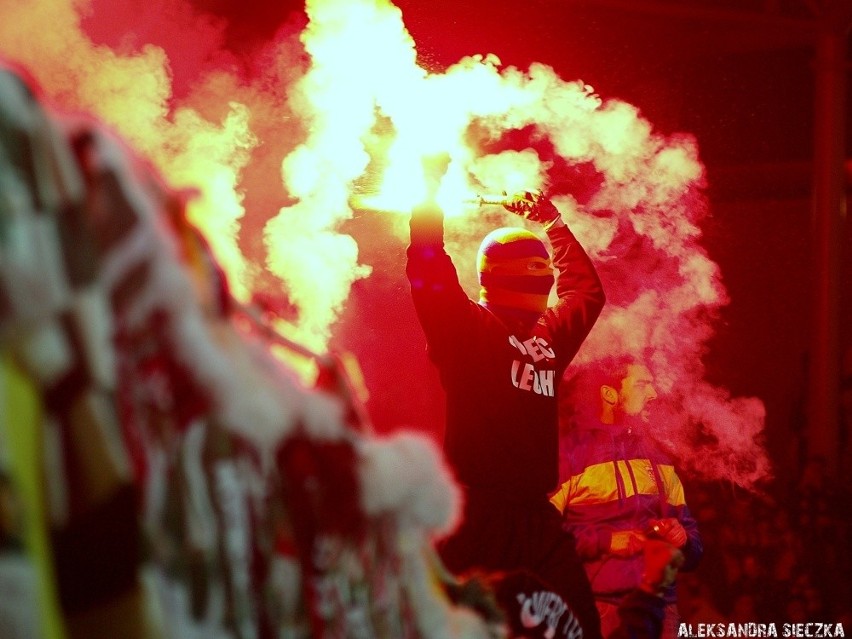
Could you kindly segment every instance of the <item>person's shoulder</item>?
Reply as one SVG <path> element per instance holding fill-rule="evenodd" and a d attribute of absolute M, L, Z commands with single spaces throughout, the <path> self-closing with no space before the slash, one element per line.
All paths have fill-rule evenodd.
<path fill-rule="evenodd" d="M 588 420 L 576 419 L 571 422 L 564 432 L 564 436 L 566 440 L 578 449 L 584 448 L 599 447 L 600 443 L 604 441 L 609 441 L 605 431 L 597 420 Z"/>
<path fill-rule="evenodd" d="M 652 458 L 657 463 L 667 465 L 673 465 L 673 457 L 670 451 L 659 441 L 648 434 L 644 434 L 639 439 L 648 456 Z"/>

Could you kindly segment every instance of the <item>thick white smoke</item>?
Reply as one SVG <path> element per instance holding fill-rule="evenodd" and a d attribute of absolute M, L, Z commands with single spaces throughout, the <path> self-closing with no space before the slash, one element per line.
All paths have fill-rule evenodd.
<path fill-rule="evenodd" d="M 749 487 L 769 473 L 760 438 L 764 417 L 760 400 L 735 398 L 706 382 L 702 360 L 719 310 L 728 302 L 720 271 L 702 245 L 701 221 L 707 212 L 704 169 L 695 140 L 690 135 L 663 135 L 629 103 L 600 99 L 584 82 L 564 80 L 548 65 L 537 63 L 524 70 L 503 66 L 494 55 L 473 55 L 442 71 L 417 66 L 417 50 L 398 8 L 383 0 L 309 0 L 306 5 L 307 26 L 297 34 L 285 29 L 242 68 L 220 47 L 224 27 L 180 0 L 159 0 L 162 22 L 147 12 L 144 30 L 114 38 L 122 47 L 94 43 L 83 26 L 109 28 L 84 11 L 88 4 L 69 0 L 12 1 L 0 4 L 0 52 L 25 64 L 56 103 L 100 116 L 155 162 L 176 186 L 198 186 L 202 193 L 190 213 L 210 241 L 238 295 L 249 296 L 264 269 L 293 307 L 286 331 L 317 351 L 326 347 L 355 281 L 370 277 L 370 268 L 359 264 L 359 245 L 340 229 L 359 207 L 387 210 L 398 221 L 422 190 L 421 156 L 443 150 L 452 160 L 443 188 L 451 247 L 459 265 L 471 264 L 476 244 L 500 215 L 463 205 L 472 195 L 524 188 L 546 189 L 597 263 L 607 288 L 608 305 L 578 357 L 578 365 L 617 352 L 645 353 L 673 409 L 663 434 L 673 442 L 712 442 L 683 462 L 708 477 L 729 477 Z M 268 209 L 252 212 L 261 221 L 262 241 L 248 249 L 241 242 L 246 183 L 256 190 L 280 190 L 281 199 L 259 198 Z M 172 68 L 180 65 L 183 82 L 175 91 Z"/>

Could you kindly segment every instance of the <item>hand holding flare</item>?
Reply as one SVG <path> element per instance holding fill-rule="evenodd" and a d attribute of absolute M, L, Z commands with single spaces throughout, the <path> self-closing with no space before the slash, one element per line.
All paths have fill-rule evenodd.
<path fill-rule="evenodd" d="M 545 197 L 541 191 L 526 191 L 517 193 L 507 200 L 503 205 L 507 210 L 529 220 L 540 223 L 547 229 L 561 220 L 561 214 L 549 199 Z"/>

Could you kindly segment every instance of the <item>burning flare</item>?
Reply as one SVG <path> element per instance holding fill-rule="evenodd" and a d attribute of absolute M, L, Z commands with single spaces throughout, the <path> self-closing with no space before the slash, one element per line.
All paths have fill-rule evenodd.
<path fill-rule="evenodd" d="M 704 381 L 701 358 L 719 309 L 728 301 L 718 268 L 701 245 L 700 221 L 706 212 L 705 176 L 695 140 L 689 135 L 662 136 L 630 103 L 601 99 L 584 82 L 564 80 L 549 66 L 535 62 L 526 70 L 503 66 L 495 55 L 471 55 L 442 72 L 418 67 L 416 48 L 398 8 L 383 0 L 307 0 L 305 28 L 289 23 L 250 59 L 236 65 L 234 55 L 220 48 L 223 27 L 182 0 L 157 0 L 157 11 L 138 19 L 136 3 L 97 4 L 70 0 L 14 0 L 0 5 L 0 52 L 28 67 L 51 99 L 67 109 L 94 113 L 124 136 L 176 185 L 198 187 L 202 195 L 192 205 L 190 217 L 208 238 L 238 297 L 245 299 L 260 288 L 282 290 L 294 310 L 281 327 L 291 337 L 320 352 L 326 347 L 354 282 L 371 274 L 359 261 L 359 246 L 339 228 L 360 208 L 405 215 L 424 195 L 421 158 L 440 152 L 451 158 L 438 198 L 447 215 L 449 246 L 471 265 L 476 245 L 500 212 L 482 214 L 477 198 L 486 194 L 542 189 L 553 199 L 598 265 L 610 301 L 579 355 L 578 364 L 613 352 L 650 352 L 660 388 L 681 404 L 669 436 L 701 428 L 715 442 L 717 455 L 685 460 L 707 476 L 727 476 L 748 487 L 768 474 L 768 461 L 759 440 L 765 416 L 759 399 L 737 399 Z M 112 33 L 109 44 L 95 42 L 90 33 Z M 248 225 L 245 199 L 255 202 Z"/>

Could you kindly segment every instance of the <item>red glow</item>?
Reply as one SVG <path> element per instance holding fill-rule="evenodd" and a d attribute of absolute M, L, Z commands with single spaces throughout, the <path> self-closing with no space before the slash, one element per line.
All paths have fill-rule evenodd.
<path fill-rule="evenodd" d="M 689 135 L 663 135 L 628 102 L 601 100 L 583 82 L 563 79 L 549 66 L 533 62 L 527 69 L 504 66 L 486 51 L 466 51 L 444 64 L 426 65 L 406 27 L 406 15 L 384 0 L 312 0 L 306 4 L 307 26 L 297 17 L 238 51 L 233 40 L 239 24 L 223 10 L 216 16 L 182 0 L 93 2 L 87 16 L 78 15 L 71 0 L 6 3 L 0 9 L 0 50 L 29 67 L 50 96 L 66 107 L 94 112 L 152 159 L 175 186 L 199 186 L 203 193 L 189 214 L 209 239 L 237 294 L 245 296 L 260 288 L 287 296 L 298 312 L 286 330 L 309 347 L 321 351 L 333 337 L 354 285 L 368 300 L 380 295 L 406 305 L 404 288 L 383 286 L 389 272 L 402 274 L 403 216 L 419 196 L 419 158 L 435 151 L 449 152 L 453 160 L 444 185 L 450 245 L 464 279 L 472 285 L 475 246 L 504 213 L 464 206 L 464 199 L 477 193 L 528 188 L 547 189 L 599 266 L 610 301 L 577 361 L 589 361 L 612 351 L 655 352 L 651 363 L 662 390 L 680 407 L 668 420 L 670 436 L 692 438 L 699 424 L 717 440 L 719 467 L 706 465 L 707 453 L 686 462 L 710 477 L 727 476 L 747 486 L 766 474 L 765 455 L 755 437 L 763 427 L 763 405 L 755 399 L 734 399 L 705 381 L 701 358 L 718 310 L 728 302 L 721 275 L 702 245 L 701 221 L 706 212 L 703 169 L 696 143 Z M 373 390 L 400 386 L 399 368 L 384 363 L 394 345 L 385 338 L 361 355 Z M 369 206 L 403 213 L 377 222 L 373 234 L 355 233 L 361 245 L 339 227 L 353 222 L 353 208 Z M 482 16 L 481 27 L 514 33 L 523 27 L 519 2 L 516 17 L 509 10 Z M 348 339 L 366 344 L 377 316 L 367 313 L 345 328 Z M 437 47 L 462 47 L 465 41 L 439 32 L 430 35 Z M 372 275 L 359 256 L 384 251 Z M 410 345 L 413 323 L 396 336 Z M 522 37 L 508 38 L 510 51 L 525 46 Z M 757 459 L 757 466 L 742 471 L 741 460 Z M 51 24 L 51 40 L 40 39 L 46 24 Z"/>

